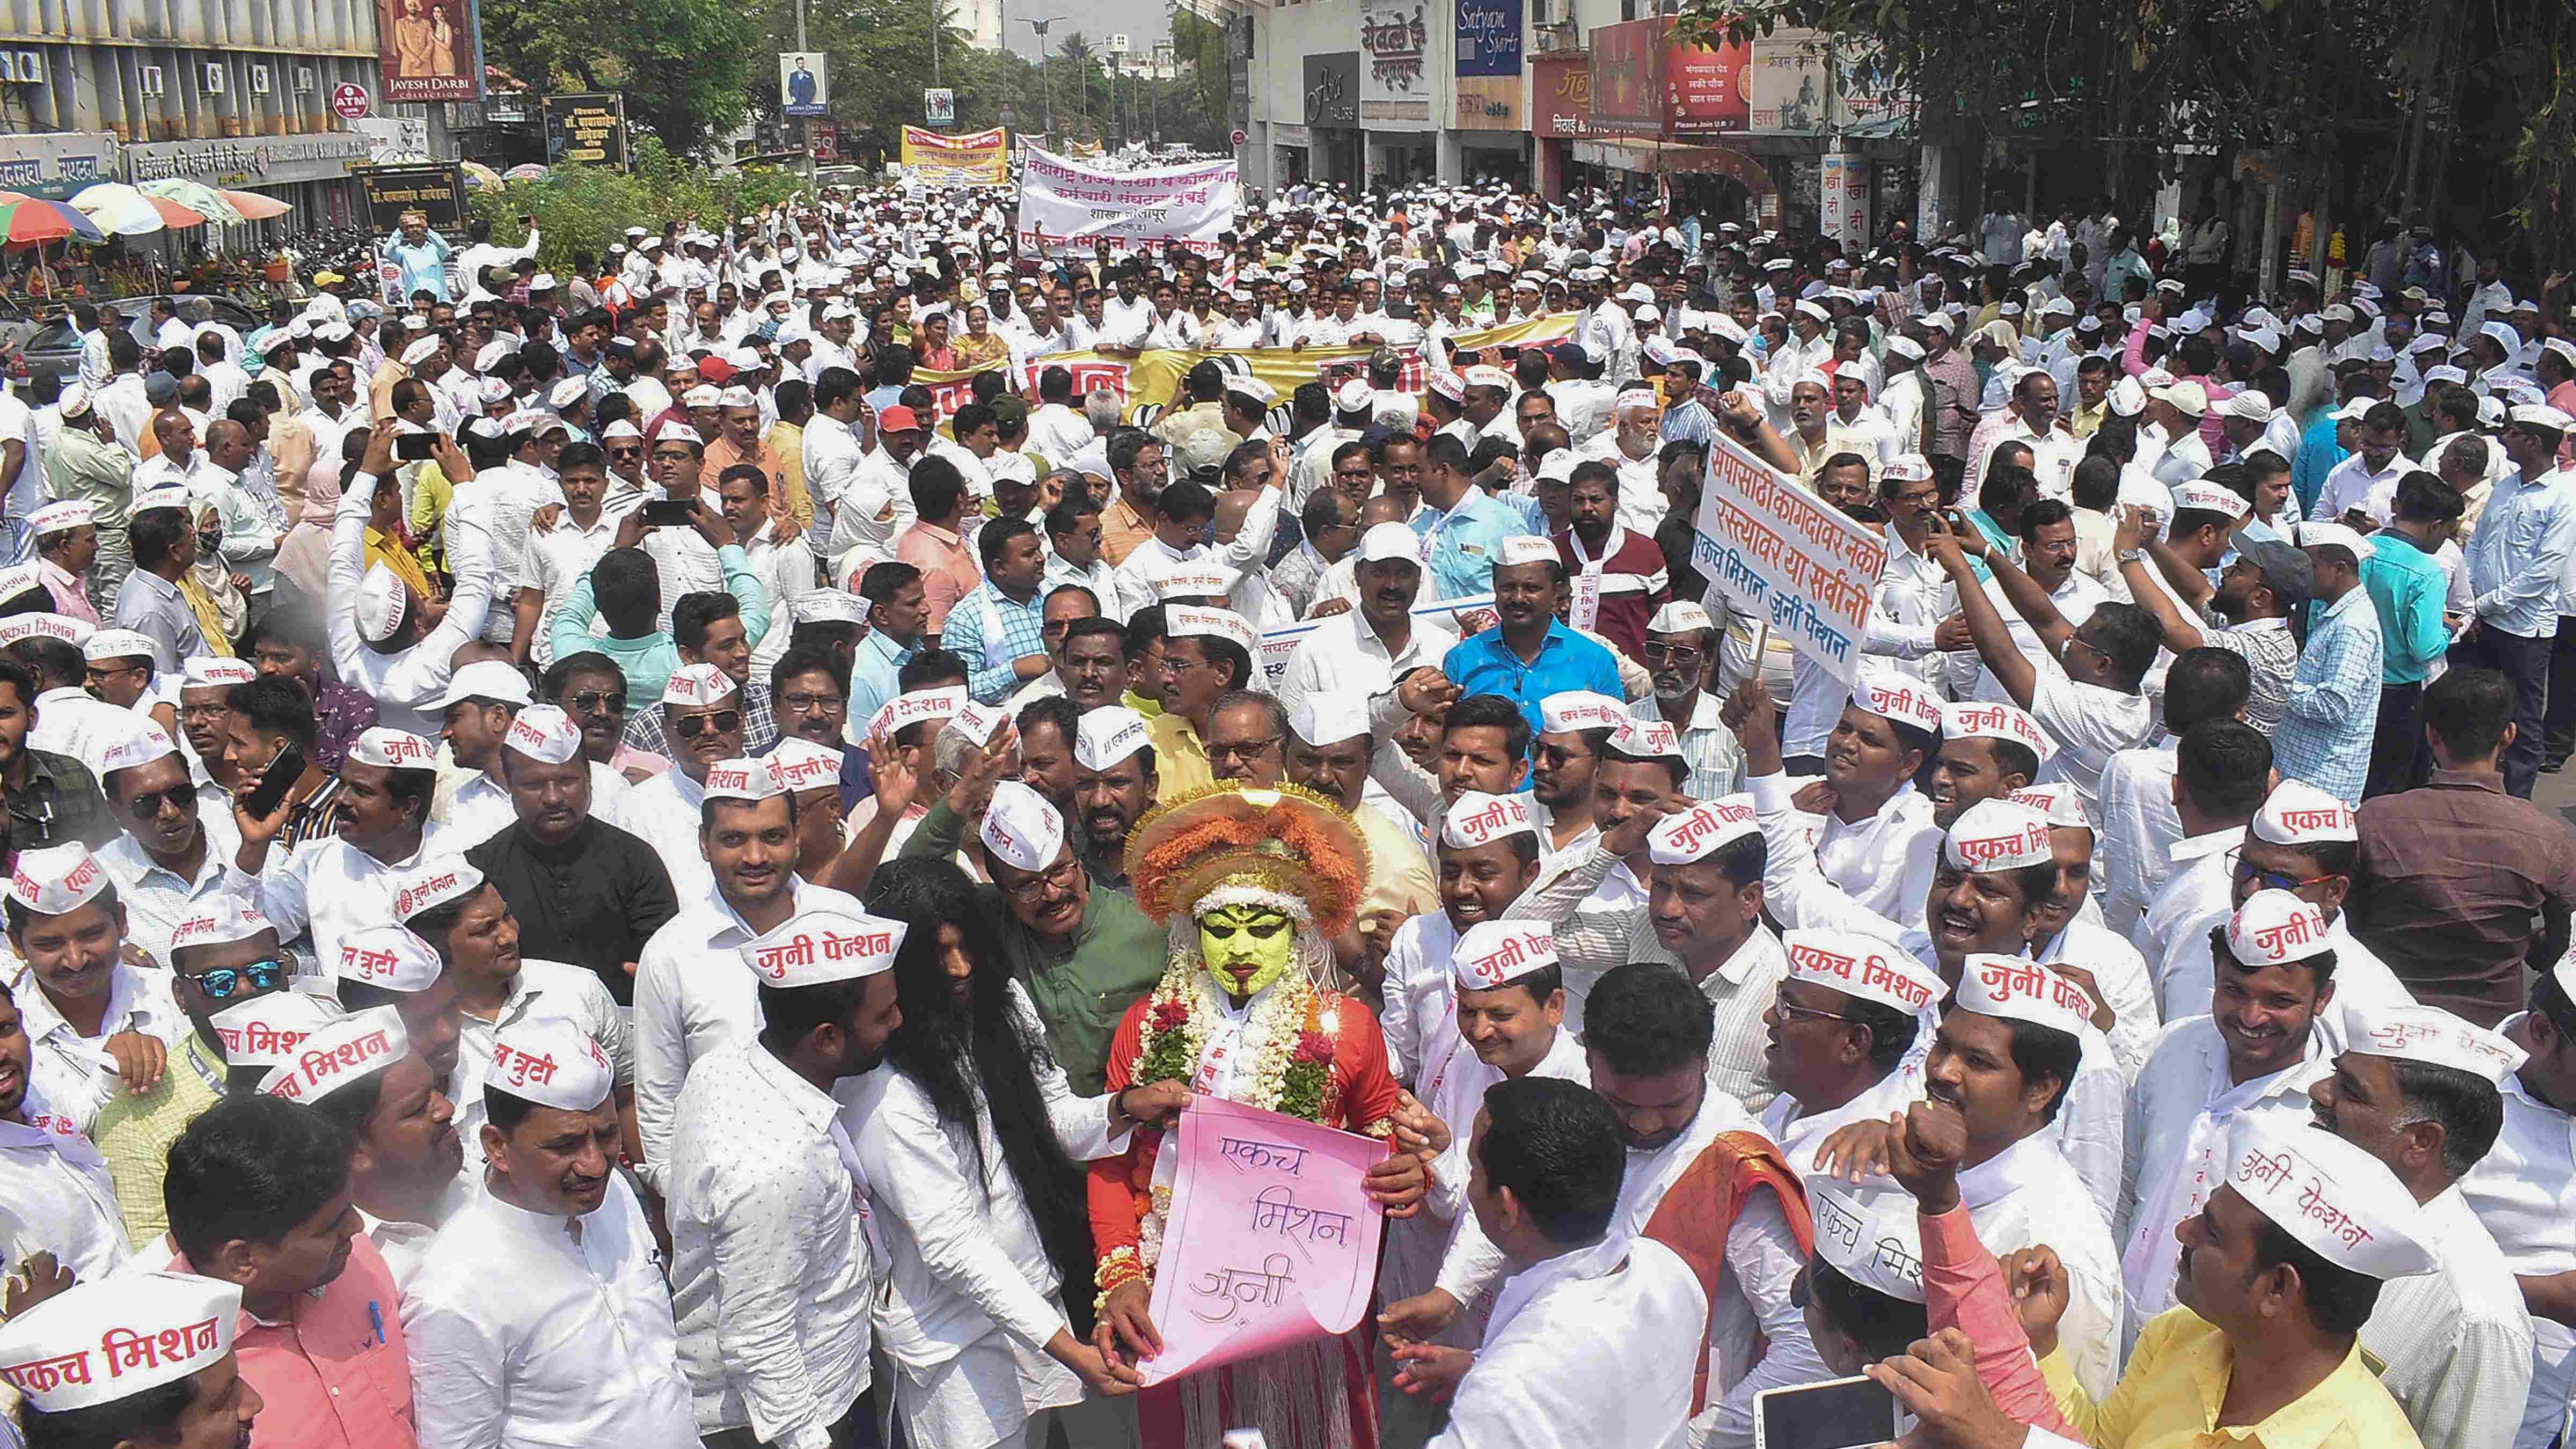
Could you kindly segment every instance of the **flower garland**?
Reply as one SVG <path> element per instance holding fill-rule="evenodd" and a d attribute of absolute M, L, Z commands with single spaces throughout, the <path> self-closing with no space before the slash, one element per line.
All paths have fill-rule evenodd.
<path fill-rule="evenodd" d="M 1246 1025 L 1243 1047 L 1254 1063 L 1246 1104 L 1320 1122 L 1327 1107 L 1339 1011 L 1329 1010 L 1313 986 L 1292 973 L 1283 975 L 1256 1007 Z M 1194 964 L 1175 960 L 1151 996 L 1140 1034 L 1140 1053 L 1131 1079 L 1139 1084 L 1170 1080 L 1193 1085 L 1218 1006 L 1213 982 Z"/>

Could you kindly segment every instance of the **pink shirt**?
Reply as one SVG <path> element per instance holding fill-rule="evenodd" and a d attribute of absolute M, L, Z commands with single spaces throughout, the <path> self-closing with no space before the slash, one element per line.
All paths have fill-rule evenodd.
<path fill-rule="evenodd" d="M 235 1345 L 240 1371 L 266 1401 L 253 1432 L 252 1449 L 418 1449 L 410 1376 L 397 1287 L 377 1246 L 364 1232 L 354 1235 L 346 1268 L 315 1297 L 299 1297 L 290 1321 L 269 1324 L 246 1314 Z M 177 1271 L 192 1271 L 182 1256 L 172 1264 Z"/>
<path fill-rule="evenodd" d="M 1923 1251 L 1923 1277 L 1931 1332 L 1955 1325 L 1968 1335 L 1974 1348 L 1975 1371 L 2006 1418 L 2083 1442 L 2083 1435 L 2063 1418 L 2052 1389 L 2031 1355 L 2029 1342 L 2014 1311 L 1997 1259 L 1980 1242 L 1964 1204 L 1938 1217 L 1918 1215 Z"/>
<path fill-rule="evenodd" d="M 82 580 L 47 560 L 39 559 L 40 575 L 53 599 L 58 614 L 96 625 L 102 622 L 93 605 L 86 598 Z"/>
<path fill-rule="evenodd" d="M 950 608 L 982 583 L 981 569 L 973 552 L 960 535 L 927 523 L 916 522 L 896 540 L 896 558 L 921 571 L 925 597 L 926 633 L 940 634 Z"/>

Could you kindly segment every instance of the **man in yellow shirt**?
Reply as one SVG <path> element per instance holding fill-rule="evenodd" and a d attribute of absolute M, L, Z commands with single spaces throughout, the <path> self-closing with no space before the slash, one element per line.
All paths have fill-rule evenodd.
<path fill-rule="evenodd" d="M 1979 1244 L 1958 1197 L 1956 1163 L 1964 1147 L 1964 1123 L 1938 1103 L 1916 1103 L 1892 1146 L 1890 1171 L 1919 1201 L 1925 1283 L 1932 1320 L 1960 1326 L 1866 1371 L 1921 1420 L 1921 1441 L 1951 1449 L 2193 1449 L 2230 1444 L 2272 1449 L 2414 1449 L 2421 1440 L 2360 1350 L 2358 1336 L 2387 1280 L 2436 1270 L 2425 1215 L 2393 1173 L 2366 1151 L 2324 1131 L 2240 1118 L 2226 1140 L 2226 1180 L 2179 1229 L 2178 1305 L 2148 1322 L 2111 1397 L 2097 1405 L 2078 1386 L 2054 1336 L 2068 1293 L 2065 1269 L 2048 1247 L 2023 1250 L 2002 1266 Z"/>
<path fill-rule="evenodd" d="M 1164 609 L 1167 632 L 1162 660 L 1162 713 L 1150 720 L 1149 727 L 1163 799 L 1170 800 L 1187 791 L 1213 783 L 1213 773 L 1205 745 L 1218 701 L 1231 691 L 1251 687 L 1259 638 L 1247 620 L 1230 610 L 1168 604 Z"/>

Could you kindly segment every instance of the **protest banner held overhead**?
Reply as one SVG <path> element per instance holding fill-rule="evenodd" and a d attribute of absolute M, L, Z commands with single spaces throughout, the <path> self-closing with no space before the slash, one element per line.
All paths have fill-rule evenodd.
<path fill-rule="evenodd" d="M 907 180 L 926 185 L 982 186 L 1004 184 L 1007 180 L 1008 143 L 1006 130 L 998 127 L 975 133 L 953 137 L 921 127 L 903 126 L 900 158 Z"/>
<path fill-rule="evenodd" d="M 1019 240 L 1026 246 L 1085 249 L 1098 240 L 1147 250 L 1176 246 L 1211 251 L 1235 224 L 1240 189 L 1234 161 L 1127 170 L 1090 166 L 1033 146 L 1028 148 L 1019 191 Z"/>
<path fill-rule="evenodd" d="M 1873 585 L 1886 568 L 1886 541 L 1721 434 L 1712 437 L 1703 496 L 1696 520 L 1695 563 L 1735 608 L 1771 625 L 1785 640 L 1846 684 L 1856 678 Z"/>

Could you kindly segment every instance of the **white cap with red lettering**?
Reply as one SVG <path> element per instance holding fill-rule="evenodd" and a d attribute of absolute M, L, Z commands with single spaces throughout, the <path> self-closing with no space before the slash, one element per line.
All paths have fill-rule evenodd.
<path fill-rule="evenodd" d="M 1078 722 L 1073 752 L 1077 767 L 1095 772 L 1108 770 L 1151 743 L 1150 730 L 1142 715 L 1124 705 L 1107 705 L 1083 713 Z M 1327 741 L 1308 741 L 1319 745 Z"/>
<path fill-rule="evenodd" d="M 358 930 L 341 937 L 336 974 L 339 980 L 360 982 L 377 988 L 409 994 L 427 989 L 436 983 L 444 967 L 437 950 L 416 933 L 400 925 L 383 925 Z"/>
<path fill-rule="evenodd" d="M 1889 674 L 1869 672 L 1862 675 L 1850 691 L 1850 702 L 1866 712 L 1918 728 L 1937 736 L 1943 728 L 1942 700 L 1922 681 Z"/>
<path fill-rule="evenodd" d="M 180 921 L 172 930 L 168 949 L 174 954 L 181 949 L 228 944 L 250 939 L 264 931 L 274 931 L 274 926 L 254 905 L 235 897 L 219 895 L 209 902 L 209 908 Z"/>
<path fill-rule="evenodd" d="M 2081 1037 L 2095 1006 L 2091 995 L 2069 978 L 2030 959 L 1987 952 L 1967 955 L 1953 1001 L 1954 1006 L 1980 1015 L 2023 1021 Z"/>
<path fill-rule="evenodd" d="M 2048 821 L 2040 811 L 2005 800 L 1991 799 L 1974 804 L 1956 818 L 1944 841 L 1944 858 L 1955 868 L 1977 872 L 1993 872 L 2054 863 Z"/>
<path fill-rule="evenodd" d="M 1624 702 L 1600 693 L 1586 690 L 1566 690 L 1547 695 L 1540 701 L 1541 731 L 1548 733 L 1571 733 L 1602 729 L 1615 730 L 1630 718 Z"/>
<path fill-rule="evenodd" d="M 671 674 L 661 699 L 662 705 L 692 708 L 711 706 L 738 692 L 738 686 L 729 674 L 715 664 L 698 663 L 684 666 Z"/>
<path fill-rule="evenodd" d="M 2013 803 L 2024 805 L 2041 812 L 2051 828 L 2082 829 L 2092 833 L 2096 829 L 2086 812 L 2080 796 L 2073 785 L 2063 782 L 2052 782 L 2009 792 L 2006 798 Z"/>
<path fill-rule="evenodd" d="M 784 788 L 793 793 L 830 786 L 837 789 L 843 765 L 842 752 L 801 736 L 783 736 L 769 757 Z"/>
<path fill-rule="evenodd" d="M 1451 967 L 1455 986 L 1461 990 L 1491 990 L 1558 962 L 1559 957 L 1551 926 L 1546 921 L 1507 918 L 1476 923 L 1460 935 L 1452 952 Z"/>
<path fill-rule="evenodd" d="M 1039 792 L 1025 783 L 1005 780 L 996 784 L 979 828 L 979 839 L 995 859 L 1022 872 L 1035 873 L 1052 868 L 1065 843 L 1063 814 Z"/>
<path fill-rule="evenodd" d="M 347 759 L 351 762 L 387 769 L 434 770 L 436 762 L 437 743 L 422 736 L 379 724 L 362 731 L 348 753 Z"/>
<path fill-rule="evenodd" d="M 2255 815 L 2250 828 L 2257 839 L 2273 845 L 2292 846 L 2358 841 L 2356 813 L 2340 798 L 2301 780 L 2284 780 L 2274 788 Z"/>
<path fill-rule="evenodd" d="M 1244 617 L 1232 610 L 1179 605 L 1172 605 L 1165 609 L 1167 631 L 1171 637 L 1220 637 L 1234 642 L 1250 655 L 1259 652 L 1258 634 Z"/>
<path fill-rule="evenodd" d="M 2502 1034 L 2474 1024 L 2450 1012 L 2431 1006 L 2371 1003 L 2352 1007 L 2343 1013 L 2347 1036 L 2346 1050 L 2364 1055 L 2404 1059 L 2465 1072 L 2498 1087 L 2528 1059 L 2528 1053 Z"/>
<path fill-rule="evenodd" d="M 1789 930 L 1782 935 L 1788 977 L 1911 1014 L 1942 998 L 1947 989 L 1936 973 L 1886 940 L 1861 932 L 1834 928 Z"/>
<path fill-rule="evenodd" d="M 1967 702 L 1942 706 L 1939 732 L 1943 739 L 1986 738 L 2013 741 L 2031 749 L 2043 764 L 2055 754 L 2057 747 L 2031 714 L 2006 703 Z"/>
<path fill-rule="evenodd" d="M 1760 833 L 1758 816 L 1749 794 L 1738 794 L 1696 804 L 1689 809 L 1668 815 L 1649 830 L 1648 843 L 1653 865 L 1683 865 L 1702 860 L 1742 839 Z"/>
<path fill-rule="evenodd" d="M 1442 822 L 1441 843 L 1452 848 L 1475 848 L 1523 832 L 1537 834 L 1538 824 L 1529 797 L 1519 794 L 1501 795 L 1472 790 L 1463 792 L 1448 810 Z"/>
<path fill-rule="evenodd" d="M 1608 743 L 1610 748 L 1632 759 L 1660 759 L 1683 760 L 1678 732 L 1673 724 L 1660 720 L 1642 720 L 1632 716 L 1618 725 Z"/>
<path fill-rule="evenodd" d="M 395 919 L 406 923 L 429 910 L 469 898 L 481 890 L 486 882 L 482 872 L 459 855 L 429 860 L 396 877 L 392 902 Z"/>
<path fill-rule="evenodd" d="M 2330 950 L 2327 925 L 2319 907 L 2284 889 L 2265 889 L 2254 892 L 2233 912 L 2224 930 L 2228 952 L 2248 970 L 2301 962 Z"/>
<path fill-rule="evenodd" d="M 580 1027 L 560 1018 L 532 1017 L 505 1026 L 498 1033 L 486 1071 L 486 1086 L 541 1106 L 586 1114 L 608 1101 L 614 1073 L 608 1057 Z"/>
<path fill-rule="evenodd" d="M 709 765 L 703 785 L 702 798 L 706 800 L 722 799 L 756 803 L 786 793 L 786 787 L 771 759 L 738 757 Z"/>
<path fill-rule="evenodd" d="M 78 841 L 20 852 L 7 891 L 8 897 L 27 911 L 46 916 L 62 916 L 93 901 L 111 885 L 105 866 Z"/>
<path fill-rule="evenodd" d="M 134 1272 L 78 1283 L 0 1325 L 0 1374 L 36 1409 L 54 1415 L 125 1400 L 184 1380 L 222 1361 L 231 1352 L 241 1317 L 242 1289 L 231 1282 L 179 1272 Z"/>
<path fill-rule="evenodd" d="M 384 1070 L 408 1052 L 408 1040 L 399 1011 L 386 1005 L 337 1019 L 312 1034 L 292 1058 L 273 1069 L 258 1085 L 262 1093 L 308 1104 Z"/>
<path fill-rule="evenodd" d="M 2439 1263 L 2428 1245 L 2431 1227 L 2410 1192 L 2378 1158 L 2339 1137 L 2303 1126 L 2274 1127 L 2255 1114 L 2239 1115 L 2228 1136 L 2228 1186 L 2278 1227 L 2334 1265 L 2381 1280 L 2435 1271 Z"/>
<path fill-rule="evenodd" d="M 579 755 L 583 741 L 581 729 L 563 709 L 549 704 L 533 704 L 519 710 L 505 735 L 505 744 L 520 755 L 544 764 L 558 765 L 568 763 Z"/>
<path fill-rule="evenodd" d="M 1902 1301 L 1918 1304 L 1925 1303 L 1919 1228 L 1911 1205 L 1882 1215 L 1861 1198 L 1847 1195 L 1821 1178 L 1809 1178 L 1806 1190 L 1813 1217 L 1815 1253 L 1844 1277 L 1859 1286 Z"/>
<path fill-rule="evenodd" d="M 905 923 L 865 914 L 827 908 L 800 913 L 742 948 L 742 957 L 764 984 L 785 990 L 868 977 L 890 969 L 908 931 Z"/>
<path fill-rule="evenodd" d="M 309 1036 L 337 1016 L 328 1004 L 316 997 L 293 990 L 271 992 L 228 1007 L 210 1016 L 228 1067 L 279 1066 Z"/>

